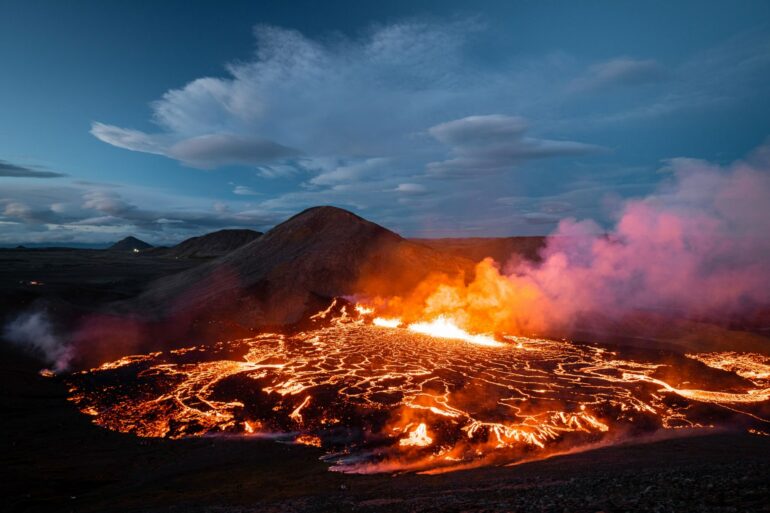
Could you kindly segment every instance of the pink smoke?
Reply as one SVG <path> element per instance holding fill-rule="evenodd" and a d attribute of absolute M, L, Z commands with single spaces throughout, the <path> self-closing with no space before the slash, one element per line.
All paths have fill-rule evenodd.
<path fill-rule="evenodd" d="M 606 235 L 594 221 L 563 220 L 542 253 L 543 262 L 515 267 L 508 276 L 513 282 L 534 284 L 542 294 L 550 325 L 570 325 L 579 315 L 599 312 L 605 316 L 617 318 L 638 311 L 654 311 L 725 322 L 737 316 L 746 315 L 770 305 L 770 157 L 770 146 L 764 146 L 749 159 L 723 168 L 697 160 L 677 159 L 670 162 L 672 177 L 655 193 L 645 198 L 626 201 L 615 227 Z"/>

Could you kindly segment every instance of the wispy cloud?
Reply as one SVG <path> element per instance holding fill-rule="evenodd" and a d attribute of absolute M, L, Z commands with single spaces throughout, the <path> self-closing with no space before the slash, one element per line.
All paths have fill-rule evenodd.
<path fill-rule="evenodd" d="M 237 195 L 246 196 L 255 196 L 260 194 L 260 193 L 247 186 L 240 185 L 236 185 L 233 189 L 233 193 Z"/>
<path fill-rule="evenodd" d="M 429 133 L 438 141 L 450 147 L 451 159 L 429 163 L 427 169 L 430 174 L 448 177 L 460 177 L 489 174 L 508 170 L 528 160 L 556 157 L 584 155 L 602 150 L 597 146 L 578 142 L 544 139 L 526 136 L 528 126 L 524 118 L 501 115 L 487 115 L 483 116 L 472 116 L 443 123 L 430 128 Z"/>
<path fill-rule="evenodd" d="M 395 188 L 395 192 L 399 193 L 403 195 L 411 195 L 415 196 L 427 194 L 429 193 L 429 189 L 425 185 L 417 183 L 401 183 Z"/>
<path fill-rule="evenodd" d="M 646 72 L 638 60 L 635 80 L 650 86 L 646 93 L 635 96 L 630 100 L 613 109 L 599 109 L 580 119 L 572 119 L 570 123 L 592 124 L 601 126 L 607 124 L 632 126 L 636 121 L 646 121 L 696 112 L 702 114 L 722 108 L 764 100 L 764 85 L 770 78 L 770 38 L 766 32 L 750 31 L 738 34 L 710 48 L 706 48 L 682 61 L 677 65 L 661 69 L 662 75 L 656 75 L 653 64 Z M 600 94 L 609 91 L 605 88 L 591 88 L 598 76 L 589 74 L 575 80 L 571 86 L 584 85 L 584 90 Z M 623 65 L 614 65 L 621 70 Z"/>
<path fill-rule="evenodd" d="M 91 133 L 102 141 L 124 149 L 161 155 L 175 159 L 189 166 L 204 169 L 211 169 L 231 165 L 247 165 L 256 166 L 284 158 L 298 156 L 301 152 L 260 137 L 225 133 L 214 133 L 185 138 L 166 134 L 150 134 L 96 122 L 92 124 Z"/>
<path fill-rule="evenodd" d="M 591 91 L 624 86 L 636 86 L 659 82 L 669 76 L 667 70 L 654 59 L 634 59 L 626 57 L 620 57 L 591 65 L 583 74 L 577 77 L 569 84 L 569 88 L 578 91 L 590 90 Z"/>
<path fill-rule="evenodd" d="M 371 178 L 372 174 L 385 170 L 390 162 L 384 158 L 370 158 L 356 162 L 350 163 L 336 167 L 332 169 L 323 171 L 319 174 L 309 180 L 309 184 L 322 186 L 327 185 L 333 185 L 349 183 L 359 181 L 363 178 Z"/>
<path fill-rule="evenodd" d="M 48 170 L 35 168 L 12 163 L 4 160 L 0 160 L 0 177 L 29 178 L 57 178 L 66 176 L 65 174 Z"/>

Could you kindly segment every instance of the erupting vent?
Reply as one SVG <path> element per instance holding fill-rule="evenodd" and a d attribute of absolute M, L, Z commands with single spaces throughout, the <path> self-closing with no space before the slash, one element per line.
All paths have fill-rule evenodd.
<path fill-rule="evenodd" d="M 371 311 L 363 309 L 349 316 L 345 310 L 327 326 L 293 335 L 266 334 L 253 338 L 142 356 L 132 356 L 71 377 L 71 399 L 100 426 L 141 436 L 172 438 L 220 433 L 248 436 L 279 435 L 304 444 L 323 447 L 335 470 L 358 472 L 405 470 L 441 471 L 475 465 L 522 461 L 663 429 L 741 424 L 764 433 L 770 417 L 770 379 L 767 359 L 757 355 L 703 354 L 673 357 L 664 362 L 630 360 L 603 348 L 560 341 L 460 334 L 444 320 L 435 327 L 448 338 L 433 336 L 429 325 L 399 327 L 395 320 L 373 322 Z M 671 376 L 685 376 L 692 385 Z M 332 316 L 329 310 L 316 317 Z"/>

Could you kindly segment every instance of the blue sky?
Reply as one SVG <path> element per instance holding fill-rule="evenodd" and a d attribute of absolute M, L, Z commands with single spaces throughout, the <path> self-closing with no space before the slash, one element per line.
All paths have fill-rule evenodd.
<path fill-rule="evenodd" d="M 494 236 L 550 233 L 562 217 L 591 218 L 608 225 L 623 198 L 646 195 L 667 178 L 667 161 L 683 156 L 724 164 L 739 159 L 762 145 L 770 133 L 770 3 L 758 2 L 473 2 L 315 2 L 52 2 L 2 0 L 0 8 L 0 242 L 108 242 L 130 233 L 160 245 L 223 227 L 267 228 L 306 207 L 334 203 L 409 236 Z"/>

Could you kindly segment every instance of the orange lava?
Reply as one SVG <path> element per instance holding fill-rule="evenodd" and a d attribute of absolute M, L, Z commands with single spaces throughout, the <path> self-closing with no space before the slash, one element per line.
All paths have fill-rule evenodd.
<path fill-rule="evenodd" d="M 407 446 L 426 447 L 433 443 L 433 439 L 428 435 L 425 423 L 420 423 L 413 431 L 409 432 L 408 436 L 399 440 L 399 445 L 403 447 Z"/>
<path fill-rule="evenodd" d="M 411 331 L 439 338 L 462 340 L 471 343 L 491 347 L 501 347 L 505 344 L 495 340 L 492 336 L 486 335 L 472 334 L 458 327 L 454 321 L 443 316 L 440 316 L 429 322 L 419 322 L 410 324 L 407 328 Z"/>
<path fill-rule="evenodd" d="M 166 352 L 131 356 L 70 376 L 70 398 L 100 426 L 141 436 L 178 438 L 216 433 L 281 436 L 297 443 L 322 447 L 328 454 L 334 470 L 361 472 L 412 470 L 436 472 L 454 468 L 529 460 L 664 429 L 726 425 L 738 418 L 748 428 L 764 433 L 770 420 L 770 382 L 764 357 L 752 354 L 715 353 L 693 354 L 669 361 L 629 360 L 605 348 L 571 342 L 468 332 L 452 317 L 444 313 L 425 321 L 403 322 L 398 318 L 377 317 L 371 307 L 352 308 L 338 305 L 317 314 L 318 328 L 291 335 L 273 334 Z M 671 378 L 691 358 L 707 364 L 709 387 L 695 387 Z M 737 384 L 733 372 L 745 378 Z M 714 378 L 724 376 L 724 387 Z"/>

